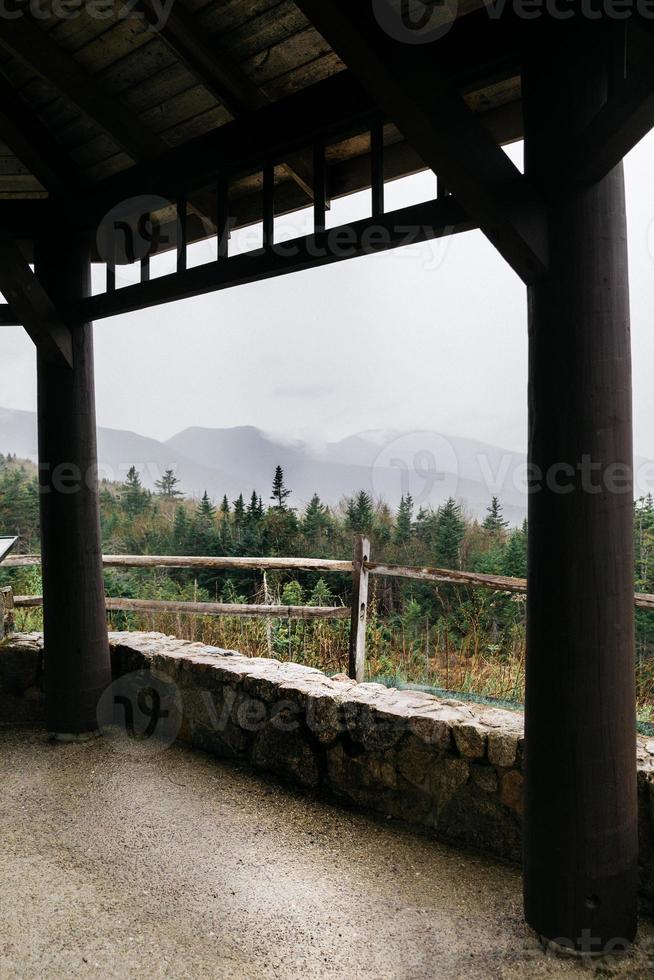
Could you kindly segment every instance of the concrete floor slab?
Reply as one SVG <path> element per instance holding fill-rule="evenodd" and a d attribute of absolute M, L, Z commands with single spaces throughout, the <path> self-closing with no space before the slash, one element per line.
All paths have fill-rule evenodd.
<path fill-rule="evenodd" d="M 115 744 L 99 740 L 84 744 L 51 744 L 39 733 L 0 733 L 0 978 L 118 977 L 137 976 L 177 978 L 431 978 L 479 980 L 554 977 L 609 977 L 650 978 L 654 975 L 654 925 L 643 920 L 638 947 L 624 959 L 585 964 L 544 954 L 521 919 L 521 877 L 514 869 L 452 849 L 394 825 L 343 809 L 177 746 L 157 755 L 121 752 Z"/>

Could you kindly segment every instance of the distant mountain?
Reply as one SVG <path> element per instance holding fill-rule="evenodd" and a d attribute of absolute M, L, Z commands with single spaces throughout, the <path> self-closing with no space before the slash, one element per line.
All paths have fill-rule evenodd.
<path fill-rule="evenodd" d="M 283 465 L 287 485 L 294 490 L 294 498 L 305 504 L 316 491 L 327 503 L 334 504 L 362 489 L 396 507 L 402 495 L 411 492 L 417 505 L 437 506 L 451 495 L 461 499 L 473 515 L 483 516 L 494 491 L 501 496 L 508 519 L 515 523 L 521 522 L 526 512 L 525 499 L 519 488 L 513 488 L 509 477 L 525 459 L 519 455 L 467 439 L 451 438 L 429 432 L 404 433 L 389 431 L 365 432 L 319 448 L 296 442 L 287 444 L 272 439 L 253 426 L 229 429 L 189 428 L 173 437 L 165 444 L 181 456 L 207 466 L 214 462 L 230 474 L 239 473 L 238 487 L 245 492 L 254 489 L 268 491 L 275 465 Z M 501 485 L 493 489 L 493 478 L 501 478 Z"/>
<path fill-rule="evenodd" d="M 404 432 L 388 430 L 369 430 L 317 448 L 301 442 L 285 443 L 270 437 L 255 427 L 245 426 L 225 429 L 189 428 L 162 442 L 127 431 L 98 428 L 100 476 L 121 483 L 132 464 L 139 470 L 144 485 L 151 489 L 167 467 L 174 469 L 187 496 L 198 497 L 206 490 L 216 502 L 226 493 L 231 501 L 242 491 L 247 497 L 255 489 L 267 503 L 275 466 L 281 464 L 295 505 L 302 508 L 315 492 L 334 507 L 345 497 L 363 489 L 396 508 L 402 495 L 411 492 L 416 506 L 439 506 L 450 494 L 461 501 L 470 515 L 482 518 L 493 494 L 501 499 L 507 519 L 515 526 L 526 516 L 525 455 L 480 442 L 426 431 Z M 0 451 L 36 460 L 37 450 L 35 413 L 0 409 Z M 640 495 L 654 489 L 654 466 L 643 459 L 637 459 L 637 491 Z"/>

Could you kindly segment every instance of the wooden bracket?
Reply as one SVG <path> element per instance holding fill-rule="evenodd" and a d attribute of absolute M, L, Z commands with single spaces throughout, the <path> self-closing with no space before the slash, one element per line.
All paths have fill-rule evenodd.
<path fill-rule="evenodd" d="M 0 230 L 0 289 L 17 318 L 21 322 L 41 353 L 54 363 L 67 368 L 73 368 L 73 348 L 71 332 L 60 318 L 52 301 L 20 251 L 14 239 L 4 231 Z"/>
<path fill-rule="evenodd" d="M 429 167 L 442 178 L 461 205 L 525 282 L 533 282 L 546 273 L 548 264 L 545 207 L 539 196 L 439 70 L 438 44 L 414 45 L 403 44 L 388 36 L 379 25 L 370 4 L 354 3 L 350 0 L 297 0 L 297 4 L 338 55 L 359 79 L 386 118 L 391 119 Z"/>
<path fill-rule="evenodd" d="M 571 177 L 586 183 L 594 183 L 608 174 L 624 157 L 654 126 L 654 45 L 651 50 L 640 57 L 603 107 L 580 134 L 568 165 L 568 171 Z"/>

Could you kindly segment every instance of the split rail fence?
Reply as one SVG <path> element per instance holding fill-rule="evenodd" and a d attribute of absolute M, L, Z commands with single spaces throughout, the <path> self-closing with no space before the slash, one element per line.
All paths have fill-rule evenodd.
<path fill-rule="evenodd" d="M 167 613 L 203 616 L 232 616 L 266 618 L 284 618 L 304 620 L 350 619 L 349 676 L 362 682 L 365 672 L 365 651 L 369 576 L 382 576 L 462 586 L 512 594 L 527 594 L 527 580 L 523 579 L 438 568 L 401 566 L 370 561 L 370 542 L 363 536 L 356 538 L 353 560 L 271 557 L 221 557 L 129 556 L 109 555 L 103 557 L 104 568 L 185 569 L 208 570 L 300 571 L 347 574 L 352 576 L 352 593 L 351 606 L 290 606 L 266 604 L 247 604 L 106 598 L 107 611 Z M 40 607 L 43 601 L 41 596 L 14 595 L 11 587 L 0 588 L 0 602 L 5 610 L 0 619 L 0 638 L 3 631 L 3 621 L 11 627 L 15 609 Z M 31 555 L 7 557 L 2 564 L 2 568 L 40 566 L 40 557 Z M 640 593 L 635 595 L 635 607 L 654 610 L 654 595 Z"/>

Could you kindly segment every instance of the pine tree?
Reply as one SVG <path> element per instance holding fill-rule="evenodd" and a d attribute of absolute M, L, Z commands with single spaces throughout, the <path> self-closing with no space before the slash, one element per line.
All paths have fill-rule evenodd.
<path fill-rule="evenodd" d="M 182 492 L 177 487 L 180 481 L 175 475 L 173 469 L 167 469 L 160 480 L 155 481 L 155 486 L 160 496 L 174 499 L 183 497 Z"/>
<path fill-rule="evenodd" d="M 253 491 L 251 495 L 246 514 L 246 521 L 249 527 L 253 527 L 260 522 L 263 515 L 263 506 L 261 497 L 257 495 L 256 491 Z"/>
<path fill-rule="evenodd" d="M 281 466 L 277 465 L 273 482 L 272 489 L 271 499 L 277 501 L 276 506 L 280 509 L 286 509 L 286 500 L 290 495 L 292 491 L 285 487 L 283 470 Z"/>
<path fill-rule="evenodd" d="M 210 499 L 206 490 L 205 490 L 197 509 L 197 516 L 204 524 L 213 524 L 215 516 L 215 509 Z"/>
<path fill-rule="evenodd" d="M 315 544 L 319 543 L 321 538 L 331 525 L 331 521 L 328 508 L 321 501 L 316 492 L 307 506 L 302 522 L 302 531 L 309 540 Z"/>
<path fill-rule="evenodd" d="M 493 535 L 498 536 L 508 527 L 508 522 L 503 519 L 502 508 L 498 498 L 493 495 L 491 504 L 487 509 L 487 515 L 482 525 L 484 529 L 492 533 Z"/>
<path fill-rule="evenodd" d="M 237 527 L 241 527 L 245 522 L 245 504 L 242 492 L 234 502 L 234 522 Z"/>
<path fill-rule="evenodd" d="M 184 554 L 188 543 L 189 531 L 189 523 L 186 508 L 182 505 L 178 505 L 175 511 L 173 529 L 173 541 L 175 550 L 180 554 Z"/>
<path fill-rule="evenodd" d="M 139 474 L 134 466 L 129 469 L 121 494 L 121 501 L 125 511 L 131 518 L 146 510 L 149 502 L 149 496 L 142 486 Z"/>
<path fill-rule="evenodd" d="M 406 497 L 402 496 L 396 518 L 395 525 L 395 542 L 400 545 L 405 545 L 409 543 L 411 539 L 413 530 L 413 499 L 409 493 Z"/>
<path fill-rule="evenodd" d="M 527 572 L 527 539 L 524 529 L 516 529 L 510 535 L 503 552 L 501 566 L 501 573 L 509 577 L 522 578 L 526 578 Z"/>
<path fill-rule="evenodd" d="M 220 512 L 223 519 L 225 519 L 229 515 L 230 511 L 230 506 L 226 493 L 223 497 L 220 507 Z"/>
<path fill-rule="evenodd" d="M 349 529 L 356 533 L 366 533 L 371 531 L 374 520 L 374 508 L 372 498 L 364 491 L 360 491 L 357 495 L 347 501 L 346 510 L 346 523 Z"/>
<path fill-rule="evenodd" d="M 439 566 L 454 569 L 458 568 L 460 563 L 460 553 L 464 535 L 465 527 L 460 508 L 454 499 L 450 497 L 438 510 L 435 540 L 436 559 Z"/>
<path fill-rule="evenodd" d="M 193 524 L 193 543 L 196 554 L 211 554 L 216 544 L 215 509 L 206 490 L 195 512 Z"/>

